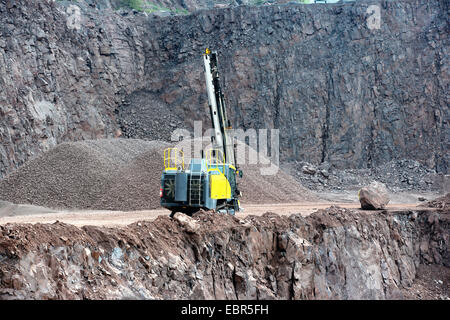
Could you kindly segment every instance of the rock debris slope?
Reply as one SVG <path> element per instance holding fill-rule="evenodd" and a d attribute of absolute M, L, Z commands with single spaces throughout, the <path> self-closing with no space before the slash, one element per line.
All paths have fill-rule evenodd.
<path fill-rule="evenodd" d="M 164 142 L 127 139 L 102 139 L 69 143 L 63 143 L 31 160 L 4 179 L 0 181 L 0 199 L 16 203 L 40 205 L 53 208 L 104 209 L 126 210 L 149 209 L 159 207 L 159 181 L 162 170 L 162 150 L 170 145 Z"/>

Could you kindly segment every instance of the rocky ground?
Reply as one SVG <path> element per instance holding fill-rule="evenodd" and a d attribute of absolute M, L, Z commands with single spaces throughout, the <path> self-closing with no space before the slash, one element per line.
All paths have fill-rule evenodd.
<path fill-rule="evenodd" d="M 402 290 L 403 298 L 409 300 L 450 300 L 450 268 L 436 265 L 420 265 L 417 270 L 417 274 L 411 287 Z"/>
<path fill-rule="evenodd" d="M 162 215 L 152 222 L 139 222 L 120 228 L 111 228 L 88 226 L 80 228 L 58 222 L 53 224 L 7 224 L 0 227 L 0 299 L 127 299 L 305 299 L 368 299 L 431 298 L 446 299 L 448 295 L 448 278 L 443 274 L 437 279 L 440 290 L 437 296 L 424 294 L 425 290 L 434 286 L 434 280 L 424 289 L 423 278 L 430 269 L 420 265 L 427 264 L 441 268 L 449 268 L 449 211 L 413 210 L 388 214 L 381 212 L 370 215 L 337 207 L 331 207 L 304 218 L 300 215 L 280 216 L 272 213 L 240 219 L 236 217 L 200 212 L 192 218 L 178 213 L 174 219 Z M 417 273 L 419 282 L 414 282 Z M 408 293 L 412 285 L 414 292 Z"/>
<path fill-rule="evenodd" d="M 10 175 L 0 181 L 0 199 L 18 204 L 27 204 L 38 205 L 51 208 L 73 208 L 84 209 L 88 208 L 136 210 L 146 208 L 155 208 L 159 206 L 159 182 L 162 170 L 162 151 L 170 144 L 156 141 L 149 142 L 140 140 L 108 139 L 104 140 L 100 139 L 73 143 L 63 143 L 31 160 Z"/>
<path fill-rule="evenodd" d="M 447 193 L 447 194 L 427 202 L 424 206 L 441 209 L 444 210 L 449 210 L 450 208 L 450 193 Z"/>
<path fill-rule="evenodd" d="M 367 185 L 373 181 L 378 181 L 384 183 L 391 192 L 410 191 L 423 192 L 432 191 L 436 191 L 444 194 L 450 191 L 450 181 L 449 176 L 426 167 L 417 161 L 409 159 L 404 159 L 400 160 L 393 160 L 377 167 L 366 169 L 336 169 L 326 162 L 319 165 L 313 165 L 309 163 L 300 161 L 284 163 L 282 168 L 308 189 L 319 191 L 334 191 L 355 190 Z M 422 199 L 423 202 L 428 199 Z"/>
<path fill-rule="evenodd" d="M 185 124 L 186 119 L 183 119 L 179 113 L 165 109 L 165 104 L 162 104 L 157 95 L 150 92 L 140 91 L 132 94 L 125 99 L 120 109 L 117 109 L 118 123 L 121 129 L 122 136 L 126 138 L 134 138 L 138 137 L 143 139 L 167 141 L 171 141 L 172 133 L 177 129 L 189 129 L 190 127 Z"/>

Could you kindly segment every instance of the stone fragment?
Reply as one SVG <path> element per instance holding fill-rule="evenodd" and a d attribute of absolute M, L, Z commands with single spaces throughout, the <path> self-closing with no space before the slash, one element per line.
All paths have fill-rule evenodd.
<path fill-rule="evenodd" d="M 174 219 L 178 221 L 181 225 L 183 225 L 187 233 L 195 233 L 197 232 L 199 228 L 199 224 L 192 218 L 182 213 L 177 213 L 174 215 Z"/>
<path fill-rule="evenodd" d="M 304 165 L 302 168 L 303 173 L 314 175 L 317 171 L 317 170 L 314 166 L 310 165 Z"/>
<path fill-rule="evenodd" d="M 374 181 L 369 185 L 360 189 L 358 193 L 359 200 L 361 204 L 361 208 L 367 210 L 371 210 L 384 209 L 390 200 L 387 188 L 384 184 L 376 181 Z"/>

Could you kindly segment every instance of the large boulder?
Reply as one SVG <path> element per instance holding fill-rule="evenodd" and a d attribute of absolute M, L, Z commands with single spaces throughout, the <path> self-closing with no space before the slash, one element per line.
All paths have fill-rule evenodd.
<path fill-rule="evenodd" d="M 361 204 L 361 208 L 364 209 L 369 210 L 384 209 L 387 204 L 388 204 L 390 200 L 387 188 L 384 184 L 376 181 L 374 181 L 368 186 L 364 187 L 359 190 L 358 194 L 359 200 Z"/>

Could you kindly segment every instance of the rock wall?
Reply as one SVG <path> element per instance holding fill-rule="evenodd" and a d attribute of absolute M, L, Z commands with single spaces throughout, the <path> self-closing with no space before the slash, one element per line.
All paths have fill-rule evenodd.
<path fill-rule="evenodd" d="M 301 0 L 263 0 L 265 1 L 259 0 L 142 0 L 138 1 L 124 0 L 77 0 L 71 2 L 84 3 L 96 8 L 103 9 L 109 8 L 116 9 L 134 9 L 140 11 L 145 11 L 150 14 L 159 11 L 170 11 L 171 14 L 186 14 L 186 13 L 204 9 L 232 7 L 242 5 L 267 5 L 280 4 L 290 2 L 304 2 Z"/>
<path fill-rule="evenodd" d="M 370 214 L 332 207 L 305 218 L 298 214 L 285 218 L 269 212 L 261 217 L 251 216 L 244 219 L 202 212 L 192 218 L 178 213 L 173 220 L 163 215 L 152 222 L 139 222 L 123 228 L 107 228 L 88 226 L 80 228 L 57 222 L 53 224 L 19 225 L 9 224 L 0 227 L 0 299 L 227 299 L 401 299 L 401 289 L 410 287 L 420 263 L 443 265 L 449 268 L 449 211 L 428 211 L 418 210 L 388 214 L 381 212 Z"/>
<path fill-rule="evenodd" d="M 32 156 L 63 141 L 120 136 L 152 139 L 160 138 L 154 127 L 178 126 L 192 128 L 193 120 L 204 120 L 204 128 L 209 126 L 201 53 L 207 46 L 219 51 L 226 97 L 235 128 L 280 128 L 281 159 L 298 159 L 317 164 L 326 161 L 338 168 L 363 168 L 377 165 L 393 159 L 413 158 L 440 172 L 447 172 L 448 152 L 448 1 L 389 1 L 335 5 L 281 5 L 203 10 L 190 15 L 162 18 L 135 12 L 118 14 L 110 9 L 99 10 L 84 3 L 56 2 L 44 0 L 28 1 L 2 0 L 0 9 L 0 176 L 4 176 Z M 379 26 L 370 5 L 375 5 L 380 14 Z"/>
<path fill-rule="evenodd" d="M 327 161 L 339 168 L 351 167 L 364 168 L 382 164 L 392 159 L 413 158 L 441 171 L 447 171 L 448 123 L 448 23 L 445 17 L 449 3 L 411 1 L 374 2 L 380 10 L 380 29 L 370 24 L 369 4 L 250 7 L 202 12 L 190 16 L 164 20 L 158 25 L 150 25 L 150 40 L 157 51 L 146 50 L 148 60 L 153 62 L 150 72 L 152 82 L 147 88 L 157 101 L 163 100 L 171 112 L 202 120 L 207 114 L 201 66 L 198 53 L 205 45 L 219 50 L 226 95 L 235 128 L 279 128 L 282 159 L 300 159 L 316 164 Z M 140 115 L 145 113 L 145 107 L 133 104 L 119 108 L 124 113 L 136 110 L 133 119 L 140 126 Z M 192 108 L 199 105 L 205 108 Z M 163 67 L 154 68 L 155 64 Z"/>
<path fill-rule="evenodd" d="M 137 34 L 142 34 L 142 26 L 133 19 L 118 19 L 112 14 L 99 16 L 99 11 L 92 11 L 85 7 L 83 11 L 76 5 L 61 6 L 56 1 L 2 1 L 0 8 L 0 90 L 0 176 L 22 164 L 31 156 L 39 153 L 61 142 L 115 136 L 117 127 L 113 111 L 127 89 L 135 88 L 135 83 L 144 77 L 144 58 L 142 40 Z"/>

